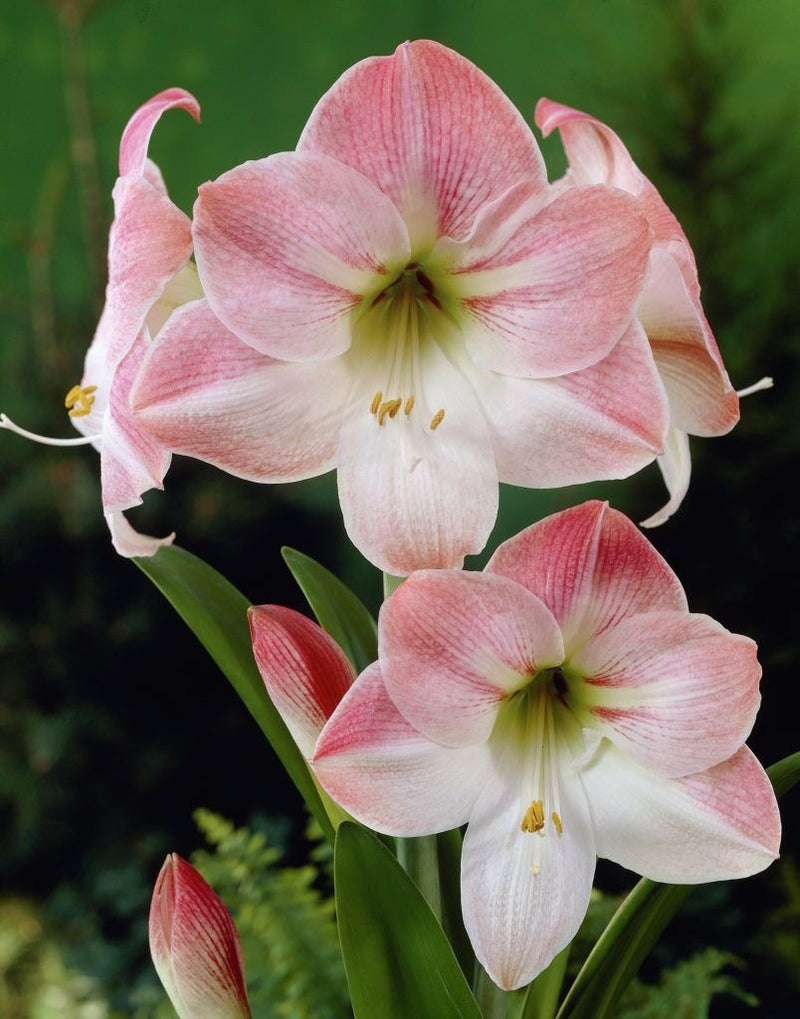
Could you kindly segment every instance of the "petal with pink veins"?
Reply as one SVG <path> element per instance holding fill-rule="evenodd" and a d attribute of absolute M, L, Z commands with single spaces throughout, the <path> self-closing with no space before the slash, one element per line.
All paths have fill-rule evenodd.
<path fill-rule="evenodd" d="M 729 759 L 709 769 L 677 779 L 664 778 L 632 762 L 604 740 L 580 776 L 585 789 L 595 827 L 598 854 L 655 881 L 671 883 L 696 883 L 745 877 L 764 870 L 779 854 L 781 827 L 777 803 L 766 772 L 746 746 L 741 748 Z"/>
<path fill-rule="evenodd" d="M 311 763 L 317 777 L 327 793 L 357 819 L 381 832 L 406 837 L 449 830 L 465 823 L 489 770 L 489 753 L 485 744 L 456 749 L 442 746 L 419 733 L 400 713 L 387 693 L 381 674 L 381 666 L 376 661 L 363 672 L 322 731 Z"/>
<path fill-rule="evenodd" d="M 567 695 L 570 705 L 632 759 L 667 777 L 677 777 L 706 769 L 733 755 L 749 735 L 760 703 L 759 684 L 761 673 L 753 640 L 730 632 L 708 616 L 677 611 L 657 611 L 638 614 L 624 619 L 591 638 L 568 659 L 564 669 L 584 677 L 575 694 L 577 704 Z"/>
<path fill-rule="evenodd" d="M 561 626 L 567 651 L 629 616 L 660 609 L 687 611 L 686 597 L 678 579 L 664 560 L 630 520 L 603 502 L 589 501 L 538 522 L 502 544 L 487 564 L 486 571 L 509 577 L 535 594 L 547 605 Z"/>
<path fill-rule="evenodd" d="M 319 475 L 335 467 L 342 409 L 351 382 L 341 358 L 319 364 L 280 362 L 256 351 L 233 335 L 216 317 L 204 300 L 186 305 L 174 312 L 152 345 L 131 396 L 137 421 L 156 439 L 175 452 L 207 461 L 237 476 L 256 481 L 291 481 Z"/>
<path fill-rule="evenodd" d="M 119 176 L 146 176 L 146 163 L 150 137 L 155 126 L 163 113 L 171 109 L 180 108 L 186 110 L 198 123 L 200 119 L 200 107 L 194 96 L 180 88 L 170 88 L 157 94 L 138 108 L 127 124 L 121 139 L 119 155 Z"/>
<path fill-rule="evenodd" d="M 258 350 L 275 357 L 298 361 L 328 358 L 342 353 L 350 347 L 353 312 L 366 294 L 373 298 L 411 258 L 407 230 L 394 204 L 359 172 L 316 152 L 280 153 L 240 165 L 201 187 L 193 213 L 196 262 L 209 303 L 225 325 Z"/>
<path fill-rule="evenodd" d="M 424 570 L 414 573 L 383 606 L 379 618 L 379 645 L 384 678 L 389 694 L 406 719 L 429 738 L 450 746 L 464 746 L 488 739 L 500 707 L 508 695 L 529 684 L 539 670 L 560 665 L 565 652 L 557 624 L 543 602 L 506 577 L 481 573 Z"/>
<path fill-rule="evenodd" d="M 354 681 L 354 672 L 343 651 L 324 630 L 308 618 L 293 610 L 279 606 L 252 606 L 248 614 L 255 660 L 270 696 L 304 757 L 311 758 L 320 731 Z"/>
<path fill-rule="evenodd" d="M 440 235 L 460 237 L 469 231 L 479 210 L 520 180 L 528 179 L 543 195 L 547 188 L 544 164 L 534 136 L 517 110 L 495 83 L 465 58 L 436 42 L 423 40 L 401 44 L 392 56 L 368 58 L 348 70 L 320 100 L 305 127 L 297 150 L 323 153 L 360 171 L 392 199 L 408 225 L 414 252 L 430 247 Z"/>

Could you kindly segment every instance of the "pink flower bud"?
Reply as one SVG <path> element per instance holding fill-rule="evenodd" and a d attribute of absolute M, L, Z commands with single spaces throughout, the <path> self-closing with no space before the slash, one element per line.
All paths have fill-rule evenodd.
<path fill-rule="evenodd" d="M 180 1019 L 250 1019 L 251 1014 L 246 993 L 242 954 L 237 930 L 225 905 L 194 867 L 176 854 L 169 854 L 158 876 L 151 902 L 149 921 L 149 936 L 151 956 L 160 979 Z"/>

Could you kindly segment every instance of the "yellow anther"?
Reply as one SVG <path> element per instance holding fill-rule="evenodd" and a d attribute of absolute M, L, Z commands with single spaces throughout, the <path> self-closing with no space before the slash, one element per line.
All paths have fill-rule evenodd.
<path fill-rule="evenodd" d="M 374 415 L 378 412 L 379 407 L 380 407 L 383 395 L 381 391 L 377 391 L 374 396 L 371 403 L 370 408 L 370 413 Z"/>
<path fill-rule="evenodd" d="M 94 393 L 96 392 L 97 386 L 92 386 L 82 387 L 78 385 L 74 385 L 67 393 L 65 399 L 65 406 L 68 410 L 71 417 L 78 417 L 85 416 L 89 414 L 95 401 Z"/>
<path fill-rule="evenodd" d="M 439 409 L 433 417 L 430 424 L 431 431 L 436 430 L 441 423 L 444 418 L 445 414 L 444 409 Z"/>
<path fill-rule="evenodd" d="M 384 401 L 380 406 L 377 412 L 378 425 L 383 425 L 386 417 L 394 418 L 402 405 L 402 398 L 395 398 L 397 399 Z"/>
<path fill-rule="evenodd" d="M 520 830 L 525 832 L 534 833 L 540 831 L 544 828 L 544 818 L 543 801 L 534 799 L 526 810 L 521 822 Z"/>
<path fill-rule="evenodd" d="M 401 407 L 403 402 L 401 398 L 397 398 L 391 402 L 388 412 L 388 416 L 391 418 L 395 417 L 399 411 Z"/>
<path fill-rule="evenodd" d="M 551 815 L 552 820 L 558 834 L 563 834 L 563 825 L 560 816 L 557 812 L 553 811 Z"/>
<path fill-rule="evenodd" d="M 410 414 L 414 406 L 415 402 L 415 398 L 413 394 L 408 397 L 405 403 L 404 412 L 407 417 Z"/>

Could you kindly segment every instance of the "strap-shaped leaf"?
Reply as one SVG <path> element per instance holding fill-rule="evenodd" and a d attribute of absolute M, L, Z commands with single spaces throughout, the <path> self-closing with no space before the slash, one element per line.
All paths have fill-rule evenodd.
<path fill-rule="evenodd" d="M 669 922 L 678 911 L 696 885 L 669 885 L 642 879 L 624 900 L 590 953 L 557 1014 L 557 1019 L 602 1019 L 613 1014 L 612 1009 Z M 800 751 L 772 765 L 767 772 L 779 797 L 800 781 Z"/>
<path fill-rule="evenodd" d="M 333 842 L 334 830 L 304 759 L 269 697 L 254 661 L 247 617 L 248 599 L 217 571 L 200 559 L 175 545 L 161 548 L 155 556 L 133 560 L 170 602 L 209 653 L 236 691 L 270 743 L 328 838 Z"/>
<path fill-rule="evenodd" d="M 374 619 L 358 597 L 340 580 L 326 568 L 307 555 L 285 546 L 282 550 L 283 558 L 306 598 L 319 623 L 342 648 L 358 674 L 377 658 L 377 627 Z"/>
<path fill-rule="evenodd" d="M 478 1007 L 445 935 L 421 893 L 391 853 L 376 836 L 353 822 L 343 822 L 338 828 L 335 849 L 336 905 L 342 951 L 356 1019 L 481 1019 Z"/>

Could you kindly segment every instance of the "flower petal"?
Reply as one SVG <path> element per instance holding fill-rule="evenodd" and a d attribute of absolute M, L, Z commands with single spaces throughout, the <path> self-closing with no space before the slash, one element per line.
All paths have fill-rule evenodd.
<path fill-rule="evenodd" d="M 730 757 L 744 742 L 751 730 L 760 701 L 758 688 L 761 672 L 753 640 L 730 632 L 708 616 L 671 611 L 630 616 L 587 641 L 568 661 L 565 668 L 584 677 L 585 682 L 577 692 L 582 707 L 592 715 L 592 722 L 615 745 L 643 765 L 671 778 L 707 769 Z"/>
<path fill-rule="evenodd" d="M 658 609 L 687 611 L 686 598 L 679 580 L 664 560 L 629 519 L 603 502 L 590 501 L 538 522 L 502 544 L 485 567 L 487 572 L 498 573 L 517 581 L 544 601 L 561 626 L 567 653 L 571 652 L 593 635 L 631 615 Z"/>
<path fill-rule="evenodd" d="M 443 241 L 436 250 L 454 260 L 452 286 L 473 321 L 464 327 L 467 349 L 479 365 L 503 373 L 527 377 L 550 377 L 586 368 L 608 354 L 632 321 L 647 269 L 651 241 L 650 230 L 636 200 L 608 186 L 566 189 L 544 208 L 532 207 L 530 216 L 521 219 L 516 195 L 510 193 L 480 216 L 472 233 L 460 242 Z M 509 216 L 517 227 L 510 236 L 503 220 Z"/>
<path fill-rule="evenodd" d="M 179 88 L 170 88 L 159 93 L 142 105 L 129 120 L 121 139 L 119 157 L 119 171 L 121 176 L 144 176 L 146 172 L 146 163 L 150 137 L 155 126 L 163 113 L 171 109 L 178 108 L 185 109 L 198 123 L 200 119 L 200 107 L 196 99 L 188 92 Z"/>
<path fill-rule="evenodd" d="M 688 490 L 691 476 L 691 460 L 688 436 L 676 428 L 670 428 L 664 452 L 658 459 L 658 464 L 669 494 L 669 500 L 661 509 L 640 523 L 640 527 L 656 527 L 664 523 L 678 510 Z"/>
<path fill-rule="evenodd" d="M 255 660 L 270 696 L 305 758 L 312 757 L 319 733 L 352 684 L 355 676 L 345 654 L 332 638 L 316 624 L 296 611 L 278 606 L 253 606 L 248 613 Z"/>
<path fill-rule="evenodd" d="M 528 984 L 573 939 L 585 915 L 589 901 L 595 866 L 594 841 L 584 794 L 573 773 L 565 748 L 560 747 L 559 774 L 562 832 L 558 833 L 549 821 L 541 832 L 521 831 L 521 821 L 529 804 L 524 795 L 525 777 L 520 771 L 520 763 L 512 748 L 497 757 L 495 773 L 486 777 L 484 789 L 474 808 L 464 840 L 462 856 L 462 905 L 465 925 L 479 961 L 498 985 L 509 990 Z"/>
<path fill-rule="evenodd" d="M 137 532 L 128 521 L 121 511 L 106 513 L 106 519 L 111 535 L 112 544 L 117 553 L 125 557 L 148 557 L 154 555 L 161 547 L 171 545 L 175 537 L 174 533 L 162 538 L 157 538 Z"/>
<path fill-rule="evenodd" d="M 408 225 L 415 256 L 442 235 L 458 237 L 468 232 L 478 211 L 520 179 L 529 179 L 543 193 L 546 188 L 545 168 L 536 141 L 520 114 L 497 86 L 467 59 L 437 43 L 424 40 L 401 44 L 392 56 L 368 58 L 348 70 L 318 103 L 301 136 L 298 150 L 322 152 L 360 171 L 392 199 Z"/>
<path fill-rule="evenodd" d="M 690 434 L 708 436 L 724 434 L 736 424 L 739 418 L 739 401 L 725 370 L 720 353 L 697 296 L 691 292 L 675 259 L 666 250 L 654 250 L 651 256 L 651 269 L 638 311 L 639 318 L 646 332 L 669 397 L 672 422 L 679 429 Z"/>
<path fill-rule="evenodd" d="M 428 737 L 449 746 L 466 746 L 489 738 L 500 706 L 508 694 L 528 684 L 539 669 L 560 665 L 563 660 L 563 642 L 554 618 L 541 601 L 519 585 L 500 576 L 481 573 L 424 570 L 412 575 L 382 607 L 379 619 L 380 659 L 388 692 L 405 718 Z"/>
<path fill-rule="evenodd" d="M 151 347 L 132 394 L 137 421 L 170 450 L 209 462 L 235 475 L 257 481 L 281 482 L 316 476 L 335 467 L 342 407 L 351 382 L 341 359 L 315 364 L 279 362 L 253 349 L 227 330 L 204 301 L 186 304 L 173 313 Z"/>
<path fill-rule="evenodd" d="M 666 396 L 646 338 L 640 326 L 635 322 L 604 360 L 582 371 L 551 379 L 521 379 L 490 372 L 476 373 L 475 384 L 490 428 L 500 482 L 535 488 L 549 488 L 603 479 L 625 477 L 649 463 L 663 449 L 668 420 Z"/>
<path fill-rule="evenodd" d="M 403 408 L 392 417 L 370 413 L 375 393 L 382 383 L 377 372 L 364 370 L 346 413 L 340 442 L 338 482 L 340 503 L 348 535 L 359 550 L 380 569 L 395 575 L 405 575 L 418 568 L 460 567 L 465 555 L 481 551 L 495 522 L 498 500 L 497 476 L 491 440 L 472 386 L 433 343 L 426 343 L 419 352 L 419 372 L 425 390 L 415 392 L 416 404 L 408 414 Z"/>
<path fill-rule="evenodd" d="M 226 326 L 261 352 L 293 361 L 327 358 L 343 353 L 351 343 L 351 314 L 366 293 L 373 297 L 392 279 L 388 272 L 403 269 L 410 256 L 407 231 L 394 204 L 361 174 L 325 155 L 306 153 L 279 153 L 262 160 L 248 162 L 202 186 L 194 210 L 194 235 L 198 268 L 209 303 Z"/>
<path fill-rule="evenodd" d="M 454 749 L 441 746 L 422 735 L 405 720 L 387 694 L 378 662 L 365 670 L 342 701 L 320 735 L 312 765 L 319 781 L 331 797 L 362 822 L 381 832 L 407 837 L 445 831 L 465 823 L 482 785 L 489 763 L 486 745 Z"/>
<path fill-rule="evenodd" d="M 678 779 L 666 779 L 633 763 L 607 742 L 601 743 L 589 766 L 581 772 L 595 827 L 598 854 L 653 880 L 671 883 L 696 883 L 742 877 L 762 871 L 779 854 L 780 820 L 776 799 L 764 770 L 746 746 L 741 748 L 729 759 L 708 770 Z"/>

